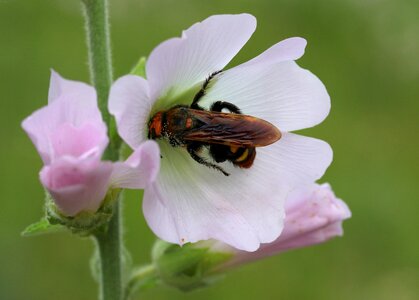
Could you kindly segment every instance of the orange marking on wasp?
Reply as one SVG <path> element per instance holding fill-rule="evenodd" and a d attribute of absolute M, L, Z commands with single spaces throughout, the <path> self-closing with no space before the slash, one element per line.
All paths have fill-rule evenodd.
<path fill-rule="evenodd" d="M 151 136 L 161 136 L 162 134 L 162 125 L 163 127 L 162 120 L 162 112 L 157 112 L 150 121 L 149 124 L 149 132 L 148 137 L 151 138 L 153 137 Z"/>
<path fill-rule="evenodd" d="M 190 129 L 192 126 L 193 122 L 192 118 L 187 118 L 186 121 L 185 127 L 186 129 Z"/>
<path fill-rule="evenodd" d="M 239 147 L 237 146 L 230 146 L 230 150 L 232 153 L 236 153 L 238 151 Z"/>

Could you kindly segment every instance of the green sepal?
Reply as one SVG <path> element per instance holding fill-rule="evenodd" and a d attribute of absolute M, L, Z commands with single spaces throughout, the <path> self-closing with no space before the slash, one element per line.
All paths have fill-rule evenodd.
<path fill-rule="evenodd" d="M 39 221 L 30 225 L 24 229 L 24 231 L 20 234 L 25 237 L 34 236 L 53 233 L 66 231 L 66 229 L 64 226 L 57 224 L 52 224 L 45 218 L 44 218 Z"/>
<path fill-rule="evenodd" d="M 146 64 L 147 58 L 145 57 L 141 57 L 137 63 L 131 71 L 130 74 L 136 75 L 141 77 L 146 78 Z"/>
<path fill-rule="evenodd" d="M 162 282 L 168 285 L 179 289 L 183 291 L 189 291 L 211 285 L 223 277 L 223 275 L 217 274 L 214 271 L 217 267 L 230 259 L 233 254 L 229 252 L 222 252 L 214 251 L 209 247 L 189 243 L 181 246 L 161 241 L 157 241 L 153 249 L 153 261 Z"/>
<path fill-rule="evenodd" d="M 109 190 L 100 208 L 95 213 L 89 212 L 82 212 L 74 216 L 66 216 L 61 213 L 55 204 L 50 194 L 46 191 L 45 206 L 46 216 L 40 220 L 40 221 L 30 225 L 22 232 L 22 236 L 32 236 L 56 232 L 60 232 L 68 230 L 75 234 L 83 236 L 87 236 L 99 230 L 106 230 L 105 226 L 109 221 L 112 216 L 114 202 L 120 191 L 119 189 Z"/>
<path fill-rule="evenodd" d="M 63 215 L 56 206 L 50 194 L 46 191 L 45 204 L 45 217 L 39 221 L 30 225 L 24 229 L 24 231 L 20 234 L 25 237 L 52 233 L 69 231 L 80 236 L 87 236 L 99 231 L 104 231 L 108 228 L 106 226 L 113 214 L 113 207 L 120 191 L 120 189 L 109 190 L 100 208 L 95 213 L 89 212 L 82 212 L 72 217 Z"/>
<path fill-rule="evenodd" d="M 82 212 L 74 216 L 65 216 L 59 211 L 52 198 L 47 192 L 46 197 L 46 219 L 51 225 L 64 227 L 74 234 L 84 237 L 100 231 L 107 231 L 107 225 L 113 214 L 113 209 L 115 202 L 118 198 L 118 194 L 120 193 L 120 189 L 113 189 L 109 190 L 100 208 L 95 212 Z"/>

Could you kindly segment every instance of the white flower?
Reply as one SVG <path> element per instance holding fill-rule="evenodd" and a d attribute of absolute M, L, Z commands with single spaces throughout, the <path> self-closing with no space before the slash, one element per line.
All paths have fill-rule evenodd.
<path fill-rule="evenodd" d="M 161 170 L 155 182 L 145 190 L 143 204 L 144 214 L 149 225 L 158 237 L 172 243 L 183 243 L 209 239 L 216 239 L 242 250 L 255 251 L 260 244 L 274 241 L 282 232 L 284 219 L 284 200 L 291 189 L 301 184 L 311 183 L 322 176 L 332 159 L 332 151 L 329 145 L 322 141 L 287 132 L 313 126 L 321 122 L 328 114 L 330 107 L 330 99 L 324 86 L 318 78 L 308 71 L 299 67 L 294 61 L 303 55 L 306 42 L 303 38 L 290 38 L 273 46 L 252 60 L 222 72 L 214 77 L 200 103 L 205 109 L 218 100 L 228 101 L 239 107 L 244 114 L 254 116 L 270 122 L 280 129 L 283 135 L 279 141 L 269 146 L 258 148 L 253 166 L 248 169 L 240 169 L 227 162 L 218 164 L 231 175 L 227 177 L 218 171 L 199 164 L 190 157 L 186 150 L 180 147 L 173 147 L 165 140 L 158 140 L 162 155 Z M 134 149 L 147 139 L 148 121 L 157 111 L 166 110 L 178 104 L 190 105 L 194 96 L 209 75 L 224 68 L 249 39 L 256 27 L 256 19 L 248 14 L 234 15 L 216 15 L 194 25 L 182 33 L 182 37 L 169 39 L 155 48 L 150 55 L 146 65 L 147 80 L 137 76 L 127 75 L 117 80 L 110 91 L 109 110 L 116 117 L 119 133 L 128 145 Z"/>

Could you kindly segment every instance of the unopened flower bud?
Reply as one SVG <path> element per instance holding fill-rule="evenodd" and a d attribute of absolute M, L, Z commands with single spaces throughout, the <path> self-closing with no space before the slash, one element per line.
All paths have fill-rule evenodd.
<path fill-rule="evenodd" d="M 343 235 L 342 222 L 346 219 L 350 218 L 351 213 L 347 205 L 341 200 L 336 197 L 329 184 L 313 184 L 298 188 L 291 192 L 288 197 L 285 206 L 286 215 L 284 229 L 279 238 L 272 243 L 262 244 L 260 248 L 254 252 L 237 251 L 236 249 L 230 247 L 230 251 L 235 253 L 234 257 L 226 265 L 231 266 L 253 261 L 284 252 L 325 242 L 332 238 Z M 214 245 L 215 249 L 227 248 L 219 242 Z"/>
<path fill-rule="evenodd" d="M 50 196 L 47 202 L 47 218 L 51 223 L 65 225 L 73 231 L 87 233 L 98 224 L 107 221 L 112 212 L 108 210 L 112 205 L 110 196 L 120 188 L 141 189 L 155 181 L 160 167 L 160 154 L 158 146 L 154 141 L 146 141 L 138 145 L 128 159 L 124 162 L 101 161 L 101 158 L 108 144 L 107 128 L 97 104 L 95 88 L 81 82 L 66 80 L 52 70 L 51 75 L 48 104 L 30 115 L 22 122 L 22 126 L 32 141 L 42 158 L 44 165 L 40 173 L 40 180 Z"/>
<path fill-rule="evenodd" d="M 233 253 L 229 252 L 212 252 L 212 243 L 202 242 L 194 244 L 189 243 L 182 246 L 175 244 L 171 244 L 160 240 L 154 245 L 153 252 L 153 263 L 156 267 L 159 278 L 164 284 L 186 291 L 207 286 L 219 278 L 220 274 L 212 274 L 217 266 L 226 262 L 233 257 Z"/>

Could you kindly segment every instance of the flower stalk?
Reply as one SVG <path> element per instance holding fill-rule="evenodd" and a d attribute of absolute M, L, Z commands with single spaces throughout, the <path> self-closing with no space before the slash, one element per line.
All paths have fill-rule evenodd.
<path fill-rule="evenodd" d="M 88 51 L 90 75 L 92 84 L 96 88 L 98 99 L 98 105 L 104 120 L 108 127 L 110 139 L 108 148 L 104 154 L 104 159 L 108 159 L 114 161 L 118 160 L 119 152 L 121 141 L 117 133 L 115 122 L 109 113 L 107 105 L 109 93 L 113 78 L 112 71 L 110 38 L 108 14 L 108 0 L 82 0 L 84 13 L 86 24 L 85 28 L 86 30 Z"/>
<path fill-rule="evenodd" d="M 114 210 L 114 214 L 109 223 L 106 231 L 97 233 L 95 234 L 96 244 L 99 250 L 100 264 L 100 299 L 105 300 L 118 300 L 122 299 L 123 292 L 122 281 L 122 269 L 121 254 L 122 250 L 121 221 L 120 204 L 116 203 Z M 118 203 L 123 199 L 119 196 Z"/>
<path fill-rule="evenodd" d="M 107 106 L 109 91 L 112 81 L 112 74 L 111 53 L 108 14 L 108 0 L 82 0 L 85 19 L 89 62 L 90 75 L 92 83 L 96 89 L 98 100 L 98 105 L 103 117 L 104 121 L 108 126 L 110 141 L 103 158 L 114 161 L 118 160 L 120 142 L 111 116 L 108 111 Z M 122 276 L 122 263 L 121 259 L 122 241 L 121 219 L 120 206 L 121 198 L 115 202 L 114 213 L 105 230 L 95 234 L 96 243 L 99 250 L 100 262 L 100 299 L 105 300 L 121 300 L 123 295 Z"/>

